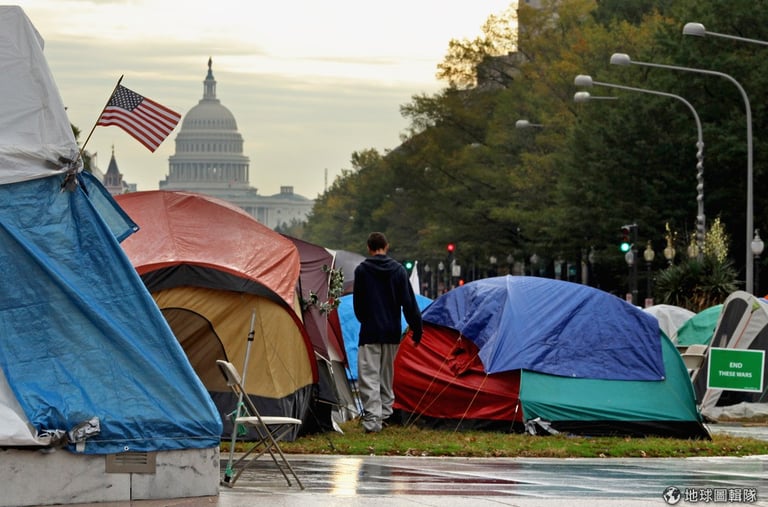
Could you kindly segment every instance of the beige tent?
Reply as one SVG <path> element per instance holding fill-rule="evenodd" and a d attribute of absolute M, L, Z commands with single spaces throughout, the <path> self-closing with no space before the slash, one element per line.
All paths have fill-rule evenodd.
<path fill-rule="evenodd" d="M 300 317 L 295 289 L 299 274 L 299 255 L 293 243 L 258 222 L 239 208 L 210 197 L 184 192 L 152 191 L 117 195 L 117 201 L 141 229 L 123 243 L 123 247 L 158 305 L 193 366 L 219 408 L 225 423 L 225 434 L 229 431 L 226 415 L 234 409 L 234 399 L 216 364 L 216 359 L 225 359 L 245 373 L 246 388 L 263 415 L 278 415 L 305 419 L 313 387 L 317 382 L 317 369 L 311 344 Z M 256 317 L 247 370 L 243 366 L 252 317 Z"/>

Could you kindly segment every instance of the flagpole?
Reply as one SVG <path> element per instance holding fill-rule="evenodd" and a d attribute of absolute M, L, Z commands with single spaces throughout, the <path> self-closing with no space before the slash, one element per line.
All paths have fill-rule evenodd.
<path fill-rule="evenodd" d="M 80 150 L 78 154 L 78 159 L 83 158 L 85 147 L 92 135 L 98 125 L 98 122 L 107 106 L 108 106 L 118 87 L 119 87 L 124 75 L 121 75 L 116 84 L 113 90 L 99 115 L 98 114 L 97 120 L 92 128 L 89 133 Z M 77 162 L 77 159 L 74 161 Z"/>

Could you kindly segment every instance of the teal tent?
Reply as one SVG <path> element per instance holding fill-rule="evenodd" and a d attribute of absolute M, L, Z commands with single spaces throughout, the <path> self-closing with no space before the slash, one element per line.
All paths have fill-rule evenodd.
<path fill-rule="evenodd" d="M 689 373 L 671 340 L 662 333 L 655 317 L 608 293 L 584 285 L 536 277 L 505 276 L 474 281 L 442 295 L 423 311 L 424 333 L 418 348 L 407 339 L 402 342 L 395 363 L 395 409 L 402 422 L 418 421 L 431 426 L 458 429 L 490 429 L 498 431 L 527 431 L 538 435 L 557 432 L 587 435 L 659 436 L 682 438 L 710 438 L 696 405 Z"/>
<path fill-rule="evenodd" d="M 677 330 L 675 343 L 680 347 L 687 347 L 691 345 L 698 344 L 707 345 L 711 340 L 723 305 L 719 304 L 706 309 L 696 314 L 687 321 Z"/>

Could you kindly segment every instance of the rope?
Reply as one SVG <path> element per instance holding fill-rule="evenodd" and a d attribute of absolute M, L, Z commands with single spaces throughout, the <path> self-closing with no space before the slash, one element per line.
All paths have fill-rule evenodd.
<path fill-rule="evenodd" d="M 454 432 L 458 431 L 462 423 L 477 397 L 480 391 L 488 378 L 487 372 L 481 383 L 476 390 L 474 395 L 472 399 L 468 405 L 465 411 L 462 415 L 458 423 Z"/>

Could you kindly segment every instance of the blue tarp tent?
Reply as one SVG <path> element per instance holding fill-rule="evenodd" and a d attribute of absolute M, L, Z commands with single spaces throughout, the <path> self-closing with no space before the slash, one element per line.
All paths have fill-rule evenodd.
<path fill-rule="evenodd" d="M 664 378 L 664 371 L 658 323 L 654 317 L 605 292 L 587 286 L 536 277 L 516 277 L 509 276 L 484 279 L 466 285 L 436 300 L 424 313 L 424 321 L 454 329 L 472 340 L 480 350 L 480 358 L 488 373 L 523 369 L 567 377 L 624 380 L 660 380 Z"/>
<path fill-rule="evenodd" d="M 443 294 L 423 311 L 424 333 L 419 347 L 404 339 L 396 357 L 394 381 L 395 411 L 402 421 L 456 429 L 488 429 L 537 433 L 564 432 L 587 435 L 664 436 L 688 438 L 709 438 L 695 404 L 690 378 L 681 358 L 671 341 L 660 330 L 655 317 L 610 294 L 587 286 L 546 278 L 505 276 L 474 281 Z"/>
<path fill-rule="evenodd" d="M 360 324 L 354 314 L 352 294 L 346 294 L 340 298 L 340 305 L 337 309 L 346 351 L 348 364 L 347 376 L 352 380 L 357 380 L 357 364 Z M 431 304 L 432 300 L 426 296 L 416 295 L 418 306 L 422 310 Z M 401 320 L 403 332 L 407 330 L 407 323 L 401 312 Z"/>
<path fill-rule="evenodd" d="M 42 54 L 42 40 L 19 7 L 2 7 L 0 15 L 0 94 L 3 98 L 0 117 L 0 348 L 0 446 L 32 446 L 65 445 L 73 452 L 99 454 L 217 447 L 221 433 L 221 419 L 172 332 L 117 241 L 136 229 L 99 182 L 80 172 L 76 143 L 59 95 Z"/>

